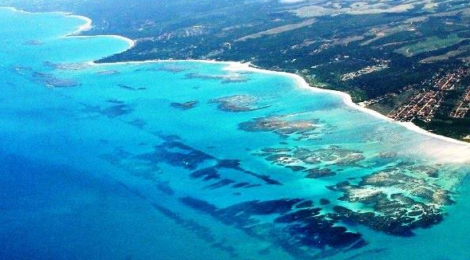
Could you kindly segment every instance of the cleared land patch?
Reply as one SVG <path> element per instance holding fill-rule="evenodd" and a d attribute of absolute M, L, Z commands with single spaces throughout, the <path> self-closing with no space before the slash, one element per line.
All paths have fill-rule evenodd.
<path fill-rule="evenodd" d="M 310 26 L 314 24 L 316 20 L 314 19 L 309 19 L 299 23 L 286 25 L 274 28 L 264 31 L 249 35 L 243 37 L 236 40 L 236 42 L 249 40 L 250 39 L 255 39 L 260 38 L 265 36 L 274 35 L 306 27 Z"/>
<path fill-rule="evenodd" d="M 412 1 L 408 3 L 403 2 L 397 5 L 386 4 L 381 1 L 369 2 L 361 2 L 353 3 L 348 6 L 343 7 L 343 6 L 339 4 L 331 7 L 327 6 L 313 5 L 306 6 L 290 11 L 300 17 L 316 17 L 332 15 L 339 15 L 343 14 L 356 15 L 377 14 L 388 13 L 402 13 L 407 12 L 413 9 L 420 4 L 428 4 L 433 3 L 429 0 L 424 1 Z"/>
<path fill-rule="evenodd" d="M 418 43 L 400 48 L 394 51 L 407 57 L 411 57 L 427 52 L 434 51 L 448 47 L 458 44 L 467 39 L 468 38 L 459 38 L 457 34 L 452 34 L 444 38 L 440 38 L 436 36 L 430 37 L 425 40 Z"/>
<path fill-rule="evenodd" d="M 439 55 L 426 58 L 420 61 L 422 63 L 431 63 L 436 62 L 449 60 L 460 55 L 470 51 L 470 45 L 467 45 L 460 47 L 456 50 L 453 50 L 446 53 L 442 55 Z"/>

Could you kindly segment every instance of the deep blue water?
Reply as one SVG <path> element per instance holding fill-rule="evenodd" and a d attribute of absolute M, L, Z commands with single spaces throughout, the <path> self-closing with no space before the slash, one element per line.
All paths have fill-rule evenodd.
<path fill-rule="evenodd" d="M 470 150 L 467 146 L 413 132 L 404 127 L 346 105 L 341 96 L 334 93 L 301 89 L 293 78 L 278 74 L 247 70 L 233 70 L 230 64 L 187 61 L 109 64 L 94 64 L 90 62 L 128 49 L 128 42 L 112 36 L 82 37 L 68 36 L 85 22 L 81 19 L 57 13 L 31 14 L 0 8 L 0 78 L 2 82 L 0 96 L 0 259 L 369 259 L 469 259 L 469 195 L 466 178 Z"/>

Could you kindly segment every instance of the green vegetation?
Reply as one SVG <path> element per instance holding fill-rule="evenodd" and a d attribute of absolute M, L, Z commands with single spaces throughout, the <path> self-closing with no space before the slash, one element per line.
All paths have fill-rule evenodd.
<path fill-rule="evenodd" d="M 396 50 L 396 52 L 403 55 L 408 57 L 412 57 L 420 54 L 434 51 L 455 45 L 467 39 L 461 38 L 456 34 L 451 34 L 444 38 L 440 38 L 436 36 L 431 37 L 425 40 L 412 45 L 402 47 Z"/>
<path fill-rule="evenodd" d="M 429 88 L 428 83 L 434 75 L 443 75 L 458 68 L 466 68 L 470 55 L 469 41 L 470 37 L 470 2 L 461 0 L 404 0 L 388 1 L 370 0 L 360 4 L 354 1 L 344 0 L 332 2 L 327 0 L 308 0 L 292 4 L 284 4 L 277 0 L 202 0 L 198 1 L 186 0 L 161 1 L 153 0 L 0 0 L 0 5 L 13 6 L 32 11 L 66 11 L 91 17 L 95 23 L 93 29 L 85 34 L 118 34 L 134 39 L 138 44 L 131 50 L 102 60 L 102 62 L 156 59 L 208 59 L 250 62 L 262 68 L 297 73 L 305 77 L 309 83 L 350 93 L 356 102 L 374 101 L 372 108 L 385 114 L 407 102 L 408 95 L 400 96 L 404 92 Z M 449 112 L 468 86 L 459 85 L 456 99 L 446 95 L 434 122 L 420 122 L 422 127 L 457 138 L 462 138 L 470 134 L 469 114 L 458 120 L 450 118 Z M 344 80 L 344 74 L 352 75 L 357 71 L 387 63 L 387 68 Z M 398 94 L 398 98 L 390 98 L 390 94 Z"/>

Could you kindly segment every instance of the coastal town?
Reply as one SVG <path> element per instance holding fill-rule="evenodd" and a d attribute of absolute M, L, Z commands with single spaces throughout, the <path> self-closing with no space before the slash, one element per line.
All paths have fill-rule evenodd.
<path fill-rule="evenodd" d="M 425 122 L 431 122 L 435 117 L 437 112 L 447 100 L 449 95 L 456 95 L 458 96 L 452 110 L 448 114 L 451 118 L 462 119 L 467 116 L 470 109 L 470 86 L 463 84 L 462 80 L 468 76 L 470 72 L 467 68 L 460 68 L 442 75 L 437 74 L 433 76 L 428 80 L 424 81 L 415 93 L 386 115 L 394 120 L 408 122 L 418 119 Z M 366 107 L 378 102 L 381 102 L 395 94 L 389 94 L 363 103 Z M 408 91 L 413 88 L 409 87 L 403 90 Z M 464 94 L 457 95 L 462 91 Z"/>
<path fill-rule="evenodd" d="M 470 87 L 468 87 L 464 95 L 463 94 L 463 99 L 459 102 L 456 108 L 452 113 L 451 116 L 455 118 L 465 118 L 465 117 L 468 113 L 470 109 Z"/>
<path fill-rule="evenodd" d="M 0 185 L 2 193 L 0 197 L 0 259 L 32 259 L 279 260 L 377 260 L 470 259 L 469 186 L 470 160 L 470 0 L 170 0 L 0 0 L 0 76 L 2 80 L 0 124 Z"/>
<path fill-rule="evenodd" d="M 378 65 L 368 66 L 358 71 L 347 73 L 341 76 L 341 81 L 346 81 L 351 80 L 364 75 L 383 70 L 388 68 L 389 67 L 388 63 L 391 61 L 385 60 L 378 60 Z"/>

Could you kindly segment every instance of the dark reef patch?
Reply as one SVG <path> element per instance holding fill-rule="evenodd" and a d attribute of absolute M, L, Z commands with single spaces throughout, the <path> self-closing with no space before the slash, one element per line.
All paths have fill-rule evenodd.
<path fill-rule="evenodd" d="M 149 69 L 148 71 L 162 71 L 174 73 L 178 73 L 186 71 L 190 69 L 190 67 L 177 64 L 166 64 L 161 66 Z"/>
<path fill-rule="evenodd" d="M 179 225 L 187 229 L 201 239 L 206 242 L 212 245 L 212 247 L 223 251 L 227 253 L 234 258 L 238 257 L 236 250 L 233 246 L 227 245 L 225 241 L 220 241 L 214 236 L 209 228 L 203 226 L 192 220 L 185 219 L 168 209 L 154 203 L 151 205 L 158 211 L 167 217 L 171 219 Z"/>
<path fill-rule="evenodd" d="M 190 73 L 186 74 L 186 79 L 193 79 L 214 80 L 220 80 L 222 84 L 233 83 L 239 83 L 248 82 L 246 81 L 250 80 L 244 77 L 240 74 L 239 73 L 235 74 L 219 75 L 210 75 L 194 73 Z"/>
<path fill-rule="evenodd" d="M 133 110 L 129 105 L 125 104 L 118 104 L 111 106 L 101 110 L 101 113 L 107 116 L 108 117 L 113 118 L 129 114 L 133 112 Z"/>
<path fill-rule="evenodd" d="M 174 102 L 170 104 L 172 108 L 173 107 L 182 110 L 187 110 L 195 108 L 198 105 L 199 101 L 195 101 L 189 101 L 181 103 L 175 102 Z"/>
<path fill-rule="evenodd" d="M 330 169 L 326 168 L 324 169 L 316 168 L 312 168 L 305 171 L 309 174 L 305 177 L 314 179 L 319 178 L 328 177 L 336 175 L 336 173 Z"/>
<path fill-rule="evenodd" d="M 87 63 L 61 63 L 45 62 L 45 65 L 52 68 L 56 70 L 82 70 L 90 67 L 91 66 Z"/>
<path fill-rule="evenodd" d="M 124 84 L 118 84 L 117 86 L 120 88 L 125 90 L 136 91 L 146 90 L 147 88 L 145 87 L 141 87 L 143 86 L 137 87 L 131 86 Z"/>
<path fill-rule="evenodd" d="M 188 170 L 188 176 L 193 179 L 199 179 L 205 182 L 211 182 L 206 185 L 206 188 L 213 189 L 229 186 L 235 189 L 244 188 L 253 188 L 263 185 L 282 185 L 280 182 L 267 175 L 256 173 L 241 167 L 239 160 L 220 159 L 201 151 L 195 149 L 182 143 L 180 138 L 176 136 L 162 136 L 166 141 L 154 147 L 153 152 L 145 153 L 134 155 L 119 149 L 113 154 L 104 155 L 101 157 L 109 162 L 137 175 L 150 177 L 156 172 L 160 172 L 158 164 L 163 163 Z M 240 174 L 251 177 L 249 179 L 236 180 L 225 176 L 230 170 L 232 174 Z"/>
<path fill-rule="evenodd" d="M 180 142 L 174 141 L 169 141 L 159 145 L 155 146 L 155 149 L 153 153 L 143 154 L 136 157 L 142 160 L 147 160 L 153 163 L 158 163 L 163 162 L 174 166 L 183 168 L 191 170 L 195 170 L 200 164 L 208 160 L 217 160 L 213 157 L 201 151 L 192 148 Z"/>
<path fill-rule="evenodd" d="M 29 40 L 23 43 L 24 45 L 35 46 L 43 45 L 43 42 L 42 42 L 38 40 Z"/>
<path fill-rule="evenodd" d="M 228 112 L 246 112 L 253 111 L 269 107 L 269 106 L 258 106 L 259 99 L 254 96 L 246 95 L 235 95 L 233 96 L 223 97 L 211 100 L 210 103 L 217 103 L 220 110 Z"/>
<path fill-rule="evenodd" d="M 426 228 L 436 224 L 442 221 L 444 213 L 442 208 L 447 205 L 453 203 L 450 193 L 422 179 L 414 177 L 401 173 L 404 170 L 393 169 L 385 171 L 378 172 L 362 177 L 361 181 L 356 185 L 348 182 L 342 182 L 330 187 L 331 190 L 342 192 L 343 196 L 339 199 L 353 203 L 359 203 L 373 211 L 367 212 L 362 212 L 351 210 L 341 206 L 335 206 L 334 210 L 338 215 L 340 220 L 351 221 L 363 224 L 379 231 L 394 235 L 405 236 L 410 236 L 414 234 L 412 230 L 416 228 Z"/>
<path fill-rule="evenodd" d="M 282 137 L 286 137 L 286 138 L 295 134 L 301 139 L 309 138 L 317 128 L 316 120 L 296 120 L 288 119 L 287 116 L 271 116 L 273 117 L 256 118 L 251 121 L 245 122 L 239 124 L 239 129 L 244 131 L 251 132 L 272 132 L 277 134 Z"/>
<path fill-rule="evenodd" d="M 120 74 L 120 72 L 116 70 L 102 70 L 104 71 L 100 71 L 95 74 L 100 75 L 107 76 L 112 75 L 116 75 Z"/>
<path fill-rule="evenodd" d="M 72 79 L 70 79 L 58 78 L 50 74 L 45 73 L 35 72 L 33 76 L 35 80 L 49 87 L 61 88 L 76 87 L 80 85 L 80 83 Z"/>
<path fill-rule="evenodd" d="M 109 118 L 115 118 L 129 114 L 133 112 L 134 110 L 131 106 L 127 104 L 122 101 L 112 99 L 106 101 L 111 105 L 104 108 L 102 108 L 98 106 L 87 106 L 85 110 L 86 112 L 93 113 L 98 113 L 105 116 Z M 138 124 L 136 120 L 132 121 L 136 124 Z"/>
<path fill-rule="evenodd" d="M 301 259 L 317 259 L 325 257 L 332 254 L 332 251 L 339 250 L 347 250 L 365 246 L 366 242 L 362 239 L 360 234 L 351 232 L 344 227 L 335 225 L 339 222 L 321 214 L 321 209 L 310 207 L 301 199 L 286 199 L 267 201 L 250 201 L 237 204 L 224 208 L 220 208 L 201 200 L 191 197 L 185 197 L 180 200 L 192 208 L 210 215 L 225 224 L 234 226 L 241 229 L 251 236 L 269 241 L 281 247 L 294 256 Z M 274 221 L 268 221 L 264 220 L 264 216 L 274 217 Z M 305 204 L 303 208 L 294 207 L 296 205 Z"/>
<path fill-rule="evenodd" d="M 339 167 L 360 167 L 360 163 L 366 159 L 361 151 L 355 150 L 344 149 L 338 146 L 328 146 L 328 147 L 316 149 L 310 149 L 299 147 L 294 149 L 284 148 L 265 148 L 254 154 L 262 157 L 276 165 L 291 169 L 296 172 L 305 172 L 306 176 L 304 177 L 313 179 L 334 176 L 342 169 Z M 330 169 L 330 167 L 339 168 L 335 170 Z"/>

